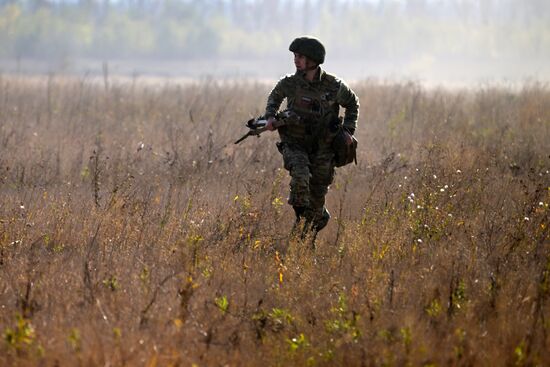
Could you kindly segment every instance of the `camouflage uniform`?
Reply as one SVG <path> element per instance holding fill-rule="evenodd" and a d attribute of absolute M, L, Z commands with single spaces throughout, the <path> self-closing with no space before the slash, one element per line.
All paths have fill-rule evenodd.
<path fill-rule="evenodd" d="M 359 104 L 357 96 L 343 81 L 332 75 L 325 72 L 319 67 L 315 79 L 309 82 L 305 77 L 305 73 L 299 72 L 282 78 L 271 92 L 268 98 L 265 115 L 267 119 L 275 115 L 286 97 L 288 109 L 297 113 L 300 118 L 300 123 L 278 128 L 281 141 L 277 145 L 283 156 L 284 166 L 291 175 L 289 202 L 296 211 L 297 221 L 303 216 L 317 232 L 325 226 L 331 216 L 325 206 L 325 197 L 334 176 L 334 153 L 331 147 L 331 143 L 342 120 L 338 116 L 340 106 L 346 108 L 342 126 L 353 134 L 357 123 Z"/>

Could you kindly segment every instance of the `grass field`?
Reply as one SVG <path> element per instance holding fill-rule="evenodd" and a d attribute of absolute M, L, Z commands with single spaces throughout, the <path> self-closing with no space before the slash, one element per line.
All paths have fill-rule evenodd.
<path fill-rule="evenodd" d="M 55 76 L 34 79 L 3 75 L 0 81 L 0 365 L 5 366 L 383 366 L 546 366 L 550 364 L 550 87 L 543 83 L 529 82 L 520 87 L 482 85 L 469 89 L 426 88 L 415 82 L 387 83 L 372 80 L 352 84 L 361 101 L 358 165 L 339 169 L 327 199 L 333 220 L 320 234 L 315 251 L 297 239 L 286 240 L 294 219 L 292 210 L 286 203 L 289 178 L 275 145 L 276 133 L 248 139 L 237 147 L 232 142 L 246 132 L 243 123 L 252 116 L 262 114 L 269 84 L 205 81 L 180 85 L 76 79 Z"/>

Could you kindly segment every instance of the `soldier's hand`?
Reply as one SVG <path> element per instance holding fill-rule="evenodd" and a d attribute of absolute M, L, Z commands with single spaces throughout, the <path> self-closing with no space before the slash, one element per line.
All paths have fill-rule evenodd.
<path fill-rule="evenodd" d="M 272 131 L 276 130 L 276 127 L 272 124 L 277 120 L 273 117 L 269 117 L 271 118 L 268 118 L 266 126 L 266 130 Z"/>
<path fill-rule="evenodd" d="M 352 145 L 353 143 L 352 134 L 351 134 L 347 131 L 345 131 L 346 146 L 347 145 Z"/>

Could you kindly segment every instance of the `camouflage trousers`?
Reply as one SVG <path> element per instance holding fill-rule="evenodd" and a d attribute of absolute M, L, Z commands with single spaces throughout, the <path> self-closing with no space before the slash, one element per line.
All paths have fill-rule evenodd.
<path fill-rule="evenodd" d="M 277 145 L 283 156 L 284 165 L 285 169 L 289 171 L 291 177 L 290 186 L 290 193 L 288 203 L 294 207 L 298 221 L 302 216 L 317 232 L 325 227 L 331 217 L 325 206 L 325 197 L 328 191 L 328 187 L 332 183 L 334 176 L 334 167 L 333 163 L 334 153 L 330 145 L 326 144 L 320 143 L 313 149 L 308 149 L 305 145 L 294 142 L 283 141 Z"/>

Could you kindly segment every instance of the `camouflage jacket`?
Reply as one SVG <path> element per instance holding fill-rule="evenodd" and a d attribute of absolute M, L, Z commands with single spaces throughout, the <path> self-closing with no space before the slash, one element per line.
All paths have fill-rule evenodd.
<path fill-rule="evenodd" d="M 359 102 L 357 97 L 353 91 L 347 86 L 345 82 L 319 68 L 316 78 L 312 81 L 305 80 L 305 73 L 299 72 L 283 77 L 276 85 L 270 93 L 268 98 L 265 115 L 267 117 L 275 116 L 285 98 L 287 101 L 287 108 L 297 113 L 304 121 L 316 124 L 321 122 L 325 126 L 338 118 L 339 110 L 340 106 L 345 108 L 343 124 L 345 128 L 355 130 L 357 126 L 357 121 L 359 113 Z"/>

